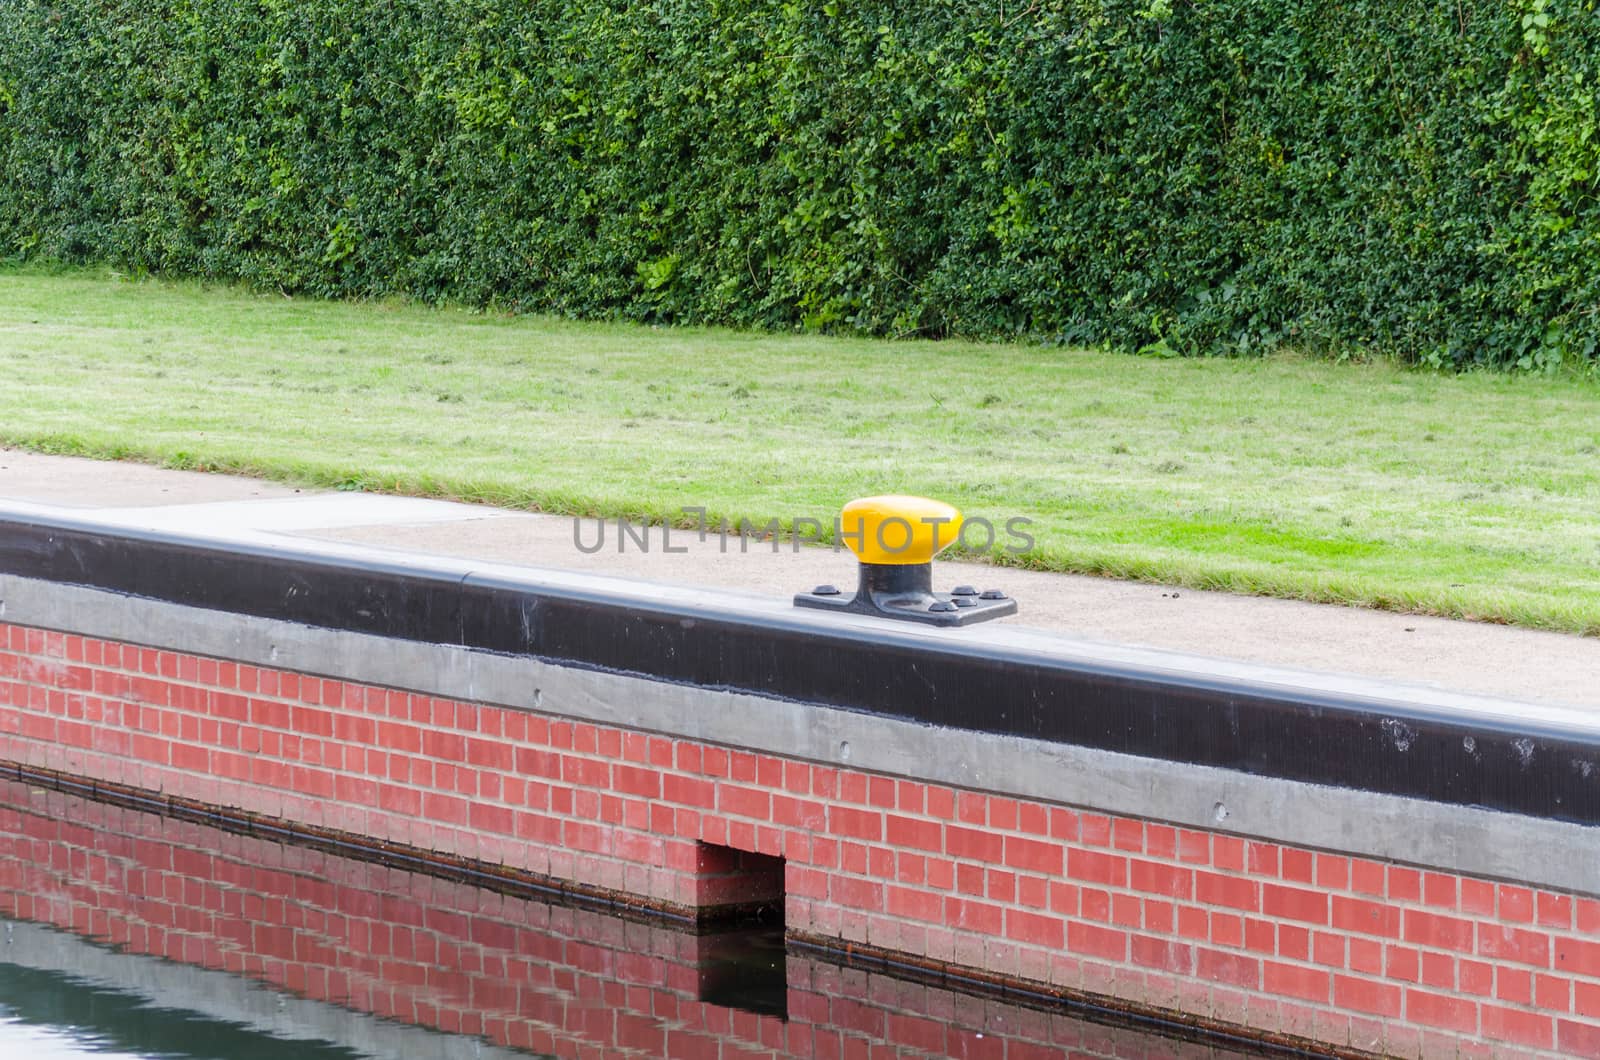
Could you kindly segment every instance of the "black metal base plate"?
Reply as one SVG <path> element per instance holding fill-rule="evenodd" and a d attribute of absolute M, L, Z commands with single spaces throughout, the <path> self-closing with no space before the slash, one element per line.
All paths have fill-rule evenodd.
<path fill-rule="evenodd" d="M 795 606 L 831 611 L 870 615 L 904 621 L 908 620 L 937 626 L 960 627 L 1017 613 L 1017 602 L 1011 598 L 985 600 L 972 596 L 957 597 L 949 593 L 906 594 L 892 597 L 864 598 L 862 593 L 820 595 L 814 592 L 795 594 Z M 953 610 L 930 610 L 936 604 L 953 605 Z"/>

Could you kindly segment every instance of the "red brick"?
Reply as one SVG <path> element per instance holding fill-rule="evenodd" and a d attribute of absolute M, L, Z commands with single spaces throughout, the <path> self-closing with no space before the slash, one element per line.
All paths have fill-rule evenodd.
<path fill-rule="evenodd" d="M 1555 942 L 1553 967 L 1558 971 L 1567 972 L 1591 978 L 1600 978 L 1600 942 L 1592 942 L 1569 938 L 1557 938 Z"/>
<path fill-rule="evenodd" d="M 1293 848 L 1284 848 L 1281 858 L 1280 876 L 1286 881 L 1309 884 L 1313 883 L 1317 857 L 1312 852 Z"/>
<path fill-rule="evenodd" d="M 1012 868 L 1051 875 L 1061 875 L 1063 868 L 1063 850 L 1058 843 L 1025 838 L 1014 835 L 1005 836 L 1004 851 L 1004 863 Z"/>
<path fill-rule="evenodd" d="M 1142 853 L 1144 849 L 1144 826 L 1142 821 L 1125 818 L 1115 818 L 1112 822 L 1112 845 L 1119 850 L 1136 853 Z"/>
<path fill-rule="evenodd" d="M 885 834 L 889 844 L 938 853 L 944 850 L 943 827 L 937 822 L 891 814 L 885 816 Z"/>
<path fill-rule="evenodd" d="M 1399 938 L 1401 923 L 1401 909 L 1384 903 L 1333 895 L 1331 899 L 1331 926 L 1344 931 L 1390 938 Z"/>
<path fill-rule="evenodd" d="M 1012 908 L 1005 911 L 1006 937 L 1025 944 L 1042 946 L 1052 949 L 1060 949 L 1064 941 L 1064 922 L 1059 918 Z"/>
<path fill-rule="evenodd" d="M 890 915 L 908 918 L 929 923 L 943 923 L 943 900 L 939 895 L 924 890 L 899 886 L 888 886 L 885 891 L 886 902 L 885 909 Z"/>
<path fill-rule="evenodd" d="M 662 779 L 663 797 L 672 802 L 707 809 L 714 809 L 716 802 L 716 787 L 713 781 L 689 777 L 674 773 L 668 773 Z"/>
<path fill-rule="evenodd" d="M 1275 844 L 1252 841 L 1247 844 L 1246 853 L 1246 870 L 1252 874 L 1276 877 L 1279 872 L 1281 848 Z"/>
<path fill-rule="evenodd" d="M 1421 902 L 1421 873 L 1414 869 L 1390 865 L 1387 869 L 1387 892 L 1390 898 L 1397 901 Z"/>
<path fill-rule="evenodd" d="M 811 831 L 825 830 L 827 817 L 827 806 L 820 802 L 775 794 L 772 798 L 771 819 L 774 824 L 792 828 L 799 828 Z"/>
<path fill-rule="evenodd" d="M 1080 814 L 1079 821 L 1081 842 L 1091 846 L 1108 847 L 1111 843 L 1111 818 L 1100 814 Z"/>
<path fill-rule="evenodd" d="M 1412 1022 L 1456 1032 L 1471 1034 L 1477 1032 L 1478 1005 L 1471 1001 L 1409 987 L 1406 992 L 1405 1015 Z"/>
<path fill-rule="evenodd" d="M 572 755 L 562 755 L 561 780 L 586 788 L 604 789 L 610 787 L 611 767 L 609 763 L 599 760 Z"/>
<path fill-rule="evenodd" d="M 1390 945 L 1385 949 L 1385 975 L 1389 978 L 1414 983 L 1420 981 L 1420 954 L 1416 949 L 1404 946 Z"/>
<path fill-rule="evenodd" d="M 896 783 L 896 803 L 898 808 L 909 813 L 924 813 L 926 787 L 922 784 L 912 781 L 903 780 Z"/>
<path fill-rule="evenodd" d="M 729 751 L 725 748 L 710 746 L 701 747 L 700 766 L 700 771 L 703 775 L 720 779 L 729 777 L 729 766 L 730 760 Z"/>
<path fill-rule="evenodd" d="M 648 798 L 659 798 L 662 793 L 662 778 L 660 773 L 652 769 L 618 763 L 612 767 L 613 786 L 618 792 Z"/>
<path fill-rule="evenodd" d="M 1550 975 L 1534 974 L 1533 981 L 1533 1006 L 1552 1012 L 1568 1012 L 1571 1008 L 1571 980 L 1561 975 Z"/>
<path fill-rule="evenodd" d="M 1317 924 L 1327 924 L 1329 920 L 1329 896 L 1323 892 L 1272 884 L 1263 884 L 1261 910 L 1265 915 Z"/>
<path fill-rule="evenodd" d="M 1308 928 L 1285 924 L 1278 927 L 1276 955 L 1293 960 L 1309 961 L 1311 949 L 1311 933 Z M 1273 952 L 1270 948 L 1267 952 Z"/>
<path fill-rule="evenodd" d="M 510 808 L 479 803 L 475 803 L 471 806 L 469 818 L 473 830 L 510 835 L 514 832 L 515 825 L 513 812 Z"/>
<path fill-rule="evenodd" d="M 1194 892 L 1194 870 L 1162 863 L 1134 859 L 1129 862 L 1130 886 L 1133 890 L 1151 894 L 1157 894 L 1176 899 L 1190 899 Z"/>
<path fill-rule="evenodd" d="M 955 794 L 950 789 L 931 785 L 926 789 L 926 811 L 928 815 L 944 820 L 951 820 L 955 815 Z"/>
<path fill-rule="evenodd" d="M 1312 960 L 1324 966 L 1341 968 L 1345 967 L 1346 945 L 1347 939 L 1339 933 L 1318 931 L 1313 933 Z"/>
<path fill-rule="evenodd" d="M 952 857 L 987 863 L 997 863 L 1002 860 L 1004 838 L 991 832 L 967 828 L 952 824 L 945 826 L 945 852 Z"/>
<path fill-rule="evenodd" d="M 1298 998 L 1326 1005 L 1329 999 L 1331 978 L 1328 972 L 1314 968 L 1268 960 L 1262 962 L 1262 988 L 1268 993 Z"/>
<path fill-rule="evenodd" d="M 944 919 L 947 926 L 958 930 L 975 932 L 991 936 L 999 936 L 1003 930 L 1004 916 L 1004 907 L 990 903 L 947 896 L 944 900 Z"/>
<path fill-rule="evenodd" d="M 1147 899 L 1142 902 L 1143 912 L 1142 926 L 1147 930 L 1163 935 L 1172 935 L 1176 927 L 1177 907 L 1173 902 L 1153 899 Z"/>
<path fill-rule="evenodd" d="M 1534 918 L 1534 893 L 1528 888 L 1502 883 L 1499 887 L 1499 916 L 1501 920 L 1513 923 L 1531 923 Z"/>
<path fill-rule="evenodd" d="M 1420 982 L 1424 985 L 1447 991 L 1455 991 L 1457 983 L 1457 960 L 1452 955 L 1424 950 L 1420 954 Z"/>
<path fill-rule="evenodd" d="M 1261 964 L 1260 959 L 1201 947 L 1197 952 L 1196 972 L 1201 978 L 1215 982 L 1220 982 L 1251 990 L 1258 990 L 1261 986 Z"/>
<path fill-rule="evenodd" d="M 1147 823 L 1145 829 L 1146 853 L 1151 857 L 1172 860 L 1177 858 L 1177 830 L 1170 826 Z"/>
<path fill-rule="evenodd" d="M 1600 1025 L 1577 1022 L 1563 1019 L 1557 1021 L 1557 1042 L 1556 1051 L 1563 1056 L 1574 1057 L 1600 1057 Z"/>
<path fill-rule="evenodd" d="M 921 886 L 926 883 L 925 857 L 918 855 L 914 855 L 902 851 L 897 853 L 894 859 L 895 865 L 893 876 L 898 882 L 908 884 Z"/>
<path fill-rule="evenodd" d="M 756 783 L 763 787 L 770 789 L 776 789 L 784 784 L 784 764 L 782 760 L 769 755 L 758 755 L 756 762 Z"/>
<path fill-rule="evenodd" d="M 1418 945 L 1461 952 L 1472 952 L 1474 943 L 1474 926 L 1472 922 L 1458 918 L 1408 909 L 1405 914 L 1402 937 L 1407 941 Z"/>
<path fill-rule="evenodd" d="M 465 799 L 434 793 L 423 793 L 423 814 L 430 822 L 463 825 L 468 824 L 469 804 Z"/>
<path fill-rule="evenodd" d="M 1501 1000 L 1526 1005 L 1531 1004 L 1533 999 L 1533 974 L 1525 969 L 1510 968 L 1502 965 L 1496 969 L 1496 983 L 1495 996 Z"/>
<path fill-rule="evenodd" d="M 1239 948 L 1244 946 L 1244 918 L 1234 914 L 1212 913 L 1210 917 L 1210 932 L 1205 931 L 1205 922 L 1203 918 L 1197 923 L 1201 930 L 1195 934 L 1186 934 L 1186 938 L 1208 939 L 1218 945 Z"/>
<path fill-rule="evenodd" d="M 1139 934 L 1130 936 L 1130 955 L 1132 962 L 1141 966 L 1181 975 L 1193 974 L 1195 967 L 1195 947 L 1182 942 Z"/>
<path fill-rule="evenodd" d="M 768 820 L 771 812 L 771 796 L 769 792 L 759 788 L 745 787 L 729 783 L 719 784 L 718 795 L 718 809 L 725 814 Z"/>
<path fill-rule="evenodd" d="M 1054 912 L 1067 916 L 1077 916 L 1080 908 L 1080 889 L 1074 885 L 1058 881 L 1049 881 L 1049 908 Z"/>
<path fill-rule="evenodd" d="M 1067 876 L 1077 880 L 1121 887 L 1127 885 L 1127 858 L 1121 855 L 1105 854 L 1079 848 L 1073 848 L 1068 852 L 1067 867 Z"/>
<path fill-rule="evenodd" d="M 829 831 L 834 834 L 867 841 L 881 841 L 883 833 L 883 821 L 881 812 L 855 809 L 836 805 L 829 808 Z"/>
<path fill-rule="evenodd" d="M 833 901 L 848 907 L 873 911 L 882 911 L 884 896 L 883 885 L 872 881 L 842 875 L 833 877 L 829 885 L 830 896 Z"/>
<path fill-rule="evenodd" d="M 1204 905 L 1224 907 L 1253 912 L 1260 908 L 1260 884 L 1252 880 L 1200 871 L 1195 872 L 1195 900 Z"/>
<path fill-rule="evenodd" d="M 1243 840 L 1235 836 L 1216 835 L 1212 837 L 1213 863 L 1215 868 L 1227 871 L 1241 872 L 1245 870 L 1245 844 Z"/>
<path fill-rule="evenodd" d="M 1458 992 L 1488 997 L 1492 995 L 1495 969 L 1493 965 L 1483 962 L 1461 959 L 1458 963 Z"/>
<path fill-rule="evenodd" d="M 1541 891 L 1536 893 L 1536 921 L 1540 926 L 1570 930 L 1573 922 L 1573 897 L 1566 895 L 1559 895 Z"/>
<path fill-rule="evenodd" d="M 1117 961 L 1126 961 L 1128 952 L 1128 932 L 1103 927 L 1072 920 L 1067 926 L 1067 948 L 1070 953 L 1082 954 Z"/>
<path fill-rule="evenodd" d="M 1434 872 L 1426 872 L 1423 876 L 1423 902 L 1432 907 L 1454 911 L 1458 906 L 1458 880 L 1455 876 Z"/>
<path fill-rule="evenodd" d="M 868 797 L 868 803 L 872 806 L 882 809 L 896 809 L 896 797 L 895 782 L 891 779 L 885 777 L 873 776 L 869 778 Z"/>
<path fill-rule="evenodd" d="M 1025 834 L 1042 838 L 1050 837 L 1050 816 L 1049 809 L 1037 803 L 1027 802 L 1020 802 L 1018 806 L 1018 820 L 1017 829 Z"/>
<path fill-rule="evenodd" d="M 1477 943 L 1475 952 L 1482 956 L 1499 960 L 1544 967 L 1550 967 L 1550 938 L 1545 934 L 1521 928 L 1489 922 L 1482 922 L 1477 925 Z"/>
<path fill-rule="evenodd" d="M 1016 829 L 1018 818 L 1018 805 L 1016 800 L 1009 798 L 991 795 L 988 799 L 988 822 L 991 827 L 1002 830 L 1011 831 Z"/>
<path fill-rule="evenodd" d="M 849 771 L 841 771 L 838 776 L 838 796 L 842 801 L 858 805 L 866 804 L 867 800 L 868 784 L 867 777 L 860 773 Z"/>
<path fill-rule="evenodd" d="M 1371 978 L 1334 975 L 1333 980 L 1333 1003 L 1336 1007 L 1392 1019 L 1400 1017 L 1402 1006 L 1402 992 L 1399 987 L 1375 981 Z"/>

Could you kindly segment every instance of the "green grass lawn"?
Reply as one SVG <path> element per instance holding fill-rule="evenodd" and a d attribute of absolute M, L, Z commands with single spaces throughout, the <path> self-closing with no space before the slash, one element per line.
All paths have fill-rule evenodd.
<path fill-rule="evenodd" d="M 121 281 L 106 272 L 0 271 L 0 441 L 30 448 L 250 473 L 290 481 L 449 497 L 558 512 L 671 518 L 687 504 L 732 518 L 831 518 L 850 497 L 880 492 L 926 493 L 993 520 L 1030 516 L 1037 549 L 1020 560 L 1030 566 L 1600 633 L 1600 385 L 1591 378 L 1420 374 L 1388 365 L 1335 365 L 1301 359 L 1170 361 L 1023 346 L 879 341 L 575 323 L 399 305 L 319 303 L 183 283 Z"/>

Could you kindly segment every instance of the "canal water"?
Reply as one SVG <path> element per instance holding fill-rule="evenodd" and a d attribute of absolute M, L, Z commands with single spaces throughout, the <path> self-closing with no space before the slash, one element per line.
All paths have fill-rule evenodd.
<path fill-rule="evenodd" d="M 0 1059 L 141 1058 L 344 1060 L 350 1058 L 676 1057 L 739 1060 L 758 1057 L 935 1057 L 1142 1060 L 1243 1055 L 1075 1018 L 1065 1012 L 958 992 L 787 950 L 778 931 L 709 935 L 516 896 L 11 783 L 0 785 Z"/>

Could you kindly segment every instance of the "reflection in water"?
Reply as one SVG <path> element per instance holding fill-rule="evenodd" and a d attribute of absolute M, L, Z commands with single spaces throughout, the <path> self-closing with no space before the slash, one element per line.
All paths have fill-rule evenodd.
<path fill-rule="evenodd" d="M 298 1060 L 352 1057 L 510 1057 L 514 1052 L 556 1056 L 641 1057 L 935 1056 L 1116 1058 L 1215 1057 L 1235 1055 L 989 998 L 965 995 L 784 951 L 780 934 L 733 940 L 518 897 L 17 785 L 0 783 L 0 913 L 15 919 L 0 949 L 0 1056 L 184 1057 L 248 1060 L 296 1053 Z"/>
<path fill-rule="evenodd" d="M 270 1030 L 161 1005 L 119 983 L 105 983 L 80 975 L 0 960 L 0 1054 L 19 1057 L 61 1056 L 130 1057 L 225 1057 L 231 1060 L 277 1060 L 285 1055 L 286 1039 Z M 0 956 L 49 960 L 41 951 L 71 952 L 74 942 L 35 925 L 9 925 L 7 944 Z M 352 1060 L 365 1054 L 323 1040 L 302 1038 L 294 1043 L 297 1060 Z"/>

